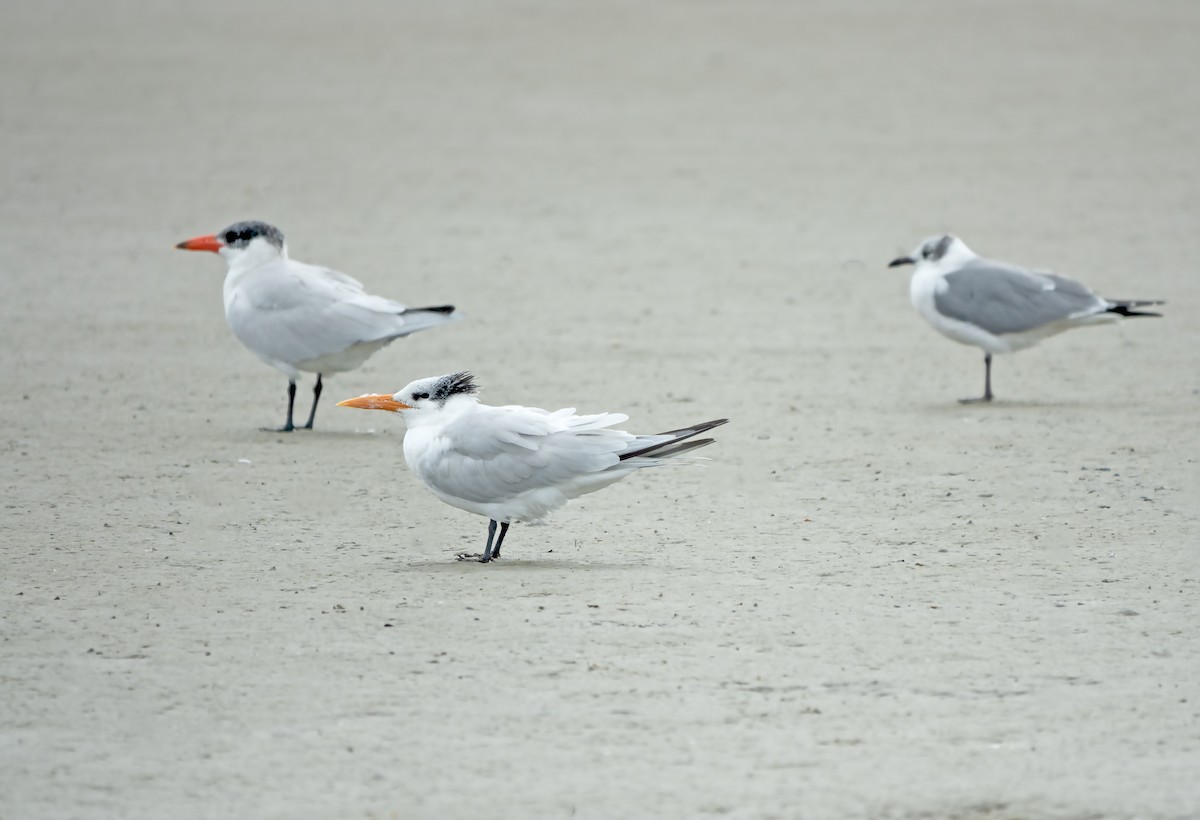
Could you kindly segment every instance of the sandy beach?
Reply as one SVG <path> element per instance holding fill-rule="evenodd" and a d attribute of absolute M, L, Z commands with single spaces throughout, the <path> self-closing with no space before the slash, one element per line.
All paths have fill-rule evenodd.
<path fill-rule="evenodd" d="M 0 818 L 850 818 L 1000 820 L 1200 817 L 1200 4 L 1185 2 L 887 2 L 426 3 L 361 0 L 302 10 L 283 2 L 52 2 L 11 2 L 0 13 L 0 371 L 6 390 L 0 406 Z M 401 419 L 333 407 L 336 400 L 463 368 L 476 372 L 484 402 L 627 412 L 637 433 L 727 416 L 703 467 L 647 471 L 562 509 L 546 526 L 514 526 L 497 565 L 456 563 L 453 553 L 482 547 L 487 521 L 437 502 L 404 468 Z M 282 227 L 294 258 L 335 267 L 410 305 L 456 303 L 468 320 L 396 342 L 357 371 L 329 379 L 313 433 L 261 433 L 284 419 L 286 379 L 239 346 L 222 317 L 222 261 L 171 246 L 246 218 Z M 1077 277 L 1108 297 L 1166 299 L 1165 317 L 1072 332 L 995 363 L 992 406 L 958 405 L 983 389 L 982 354 L 937 335 L 908 304 L 908 272 L 886 262 L 947 230 L 982 254 Z"/>

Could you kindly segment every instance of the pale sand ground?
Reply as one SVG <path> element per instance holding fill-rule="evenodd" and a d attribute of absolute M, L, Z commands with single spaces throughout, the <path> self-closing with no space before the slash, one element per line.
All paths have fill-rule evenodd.
<path fill-rule="evenodd" d="M 3 571 L 0 575 L 0 817 L 616 817 L 1159 818 L 1200 816 L 1199 417 L 1200 409 L 1200 5 L 1192 2 L 839 4 L 739 3 L 340 3 L 318 13 L 228 2 L 144 3 L 8 3 L 0 13 L 3 432 Z M 514 529 L 503 566 L 457 565 L 451 553 L 482 544 L 484 521 L 436 503 L 402 468 L 399 419 L 332 408 L 333 400 L 468 366 L 478 372 L 486 401 L 628 411 L 642 432 L 729 414 L 708 468 L 646 473 L 562 511 L 550 527 Z M 399 343 L 330 385 L 314 435 L 258 433 L 282 420 L 285 380 L 238 347 L 220 315 L 220 260 L 171 250 L 173 242 L 251 216 L 280 224 L 296 257 L 337 266 L 410 303 L 457 301 L 471 321 Z M 1108 295 L 1169 298 L 1168 319 L 1077 332 L 996 364 L 996 406 L 961 408 L 953 399 L 981 390 L 981 355 L 936 336 L 908 307 L 905 274 L 883 266 L 931 232 L 956 230 L 980 252 L 1077 275 Z"/>

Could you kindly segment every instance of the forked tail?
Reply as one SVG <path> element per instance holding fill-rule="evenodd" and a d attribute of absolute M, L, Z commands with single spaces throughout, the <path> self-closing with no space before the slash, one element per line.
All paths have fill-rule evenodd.
<path fill-rule="evenodd" d="M 693 437 L 726 423 L 729 419 L 718 419 L 654 435 L 639 436 L 630 444 L 630 448 L 619 455 L 620 460 L 641 457 L 660 459 L 681 455 L 712 443 L 715 439 L 710 438 L 693 440 Z"/>

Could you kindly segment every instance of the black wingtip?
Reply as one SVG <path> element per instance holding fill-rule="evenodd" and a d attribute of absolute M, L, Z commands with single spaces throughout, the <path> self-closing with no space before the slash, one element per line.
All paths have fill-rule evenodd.
<path fill-rule="evenodd" d="M 668 441 L 650 445 L 639 449 L 620 454 L 619 459 L 623 461 L 633 457 L 656 455 L 660 453 L 667 455 L 676 455 L 687 450 L 704 445 L 696 444 L 680 448 L 678 444 L 726 423 L 730 420 L 723 418 L 657 434 L 661 436 L 672 436 L 673 438 Z M 711 443 L 714 439 L 706 439 L 703 444 Z"/>
<path fill-rule="evenodd" d="M 409 308 L 404 312 L 428 312 L 444 314 L 450 314 L 454 312 L 456 308 L 452 305 L 443 305 L 441 306 L 437 306 L 414 308 Z"/>
<path fill-rule="evenodd" d="M 729 422 L 729 418 L 722 418 L 693 425 L 675 430 L 665 431 L 656 435 L 664 435 L 679 436 L 682 434 L 688 434 L 682 437 L 688 437 L 700 434 Z"/>
<path fill-rule="evenodd" d="M 1163 314 L 1151 311 L 1146 311 L 1138 310 L 1138 308 L 1165 304 L 1164 300 L 1128 300 L 1126 301 L 1114 301 L 1113 306 L 1108 308 L 1107 312 L 1126 317 L 1150 317 L 1161 318 Z"/>

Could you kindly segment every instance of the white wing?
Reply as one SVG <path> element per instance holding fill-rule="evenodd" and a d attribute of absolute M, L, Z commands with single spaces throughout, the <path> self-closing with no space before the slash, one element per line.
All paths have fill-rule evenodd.
<path fill-rule="evenodd" d="M 552 413 L 540 409 L 515 406 L 493 407 L 479 404 L 473 411 L 441 428 L 422 450 L 412 468 L 427 484 L 444 494 L 479 504 L 498 504 L 535 490 L 556 488 L 569 498 L 584 490 L 573 491 L 572 485 L 583 478 L 585 486 L 620 462 L 619 455 L 636 437 L 623 431 L 604 429 L 628 419 L 624 414 L 575 415 L 572 407 Z"/>
<path fill-rule="evenodd" d="M 230 327 L 241 342 L 264 359 L 294 364 L 341 352 L 358 344 L 388 340 L 450 320 L 445 312 L 409 311 L 402 303 L 366 293 L 358 281 L 343 273 L 290 260 L 282 259 L 240 275 L 227 294 L 226 314 Z"/>

